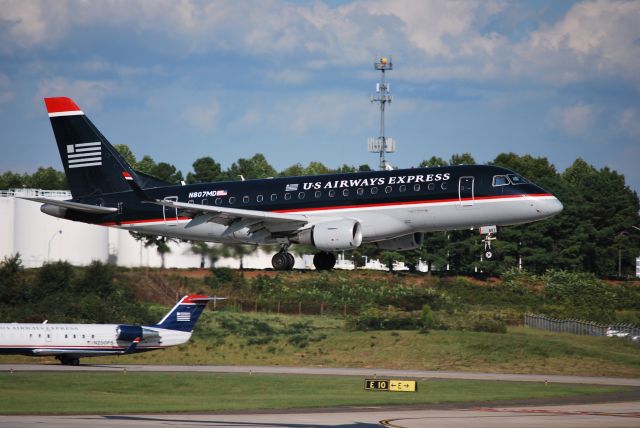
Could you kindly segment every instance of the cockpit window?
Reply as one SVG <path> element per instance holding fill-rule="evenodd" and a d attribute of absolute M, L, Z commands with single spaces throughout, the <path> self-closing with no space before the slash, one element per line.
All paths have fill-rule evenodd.
<path fill-rule="evenodd" d="M 493 176 L 493 185 L 494 187 L 499 186 L 503 186 L 508 185 L 510 184 L 509 180 L 506 175 L 497 175 Z"/>
<path fill-rule="evenodd" d="M 508 177 L 512 184 L 516 185 L 529 183 L 524 178 L 519 175 L 515 174 L 509 174 Z"/>

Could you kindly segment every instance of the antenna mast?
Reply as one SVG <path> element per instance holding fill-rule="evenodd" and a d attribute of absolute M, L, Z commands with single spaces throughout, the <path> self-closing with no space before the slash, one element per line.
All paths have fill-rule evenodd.
<path fill-rule="evenodd" d="M 391 153 L 395 152 L 395 141 L 391 138 L 385 137 L 385 104 L 388 103 L 390 104 L 392 100 L 390 93 L 390 86 L 385 80 L 385 72 L 393 69 L 391 57 L 379 57 L 374 62 L 374 69 L 381 71 L 381 82 L 376 84 L 376 94 L 370 98 L 371 103 L 378 102 L 380 105 L 380 133 L 378 138 L 369 138 L 368 143 L 368 148 L 369 152 L 378 152 L 380 160 L 379 168 L 383 170 L 393 169 L 387 162 L 385 158 L 385 153 Z"/>

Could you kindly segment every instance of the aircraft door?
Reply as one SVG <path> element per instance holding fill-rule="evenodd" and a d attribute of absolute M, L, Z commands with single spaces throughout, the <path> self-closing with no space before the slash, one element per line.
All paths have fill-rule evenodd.
<path fill-rule="evenodd" d="M 467 176 L 465 177 L 460 177 L 459 182 L 459 197 L 460 205 L 463 207 L 474 206 L 474 176 Z"/>
<path fill-rule="evenodd" d="M 177 226 L 178 222 L 178 217 L 177 208 L 165 206 L 163 206 L 163 214 L 165 225 L 170 226 Z M 165 197 L 164 200 L 178 202 L 178 196 L 171 196 L 169 197 Z"/>

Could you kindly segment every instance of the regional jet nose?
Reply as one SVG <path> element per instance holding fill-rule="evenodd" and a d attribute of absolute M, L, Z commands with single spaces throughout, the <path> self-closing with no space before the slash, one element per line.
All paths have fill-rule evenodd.
<path fill-rule="evenodd" d="M 563 210 L 563 204 L 555 197 L 550 195 L 550 196 L 542 198 L 536 201 L 535 207 L 539 214 L 544 218 L 553 216 L 559 213 Z"/>

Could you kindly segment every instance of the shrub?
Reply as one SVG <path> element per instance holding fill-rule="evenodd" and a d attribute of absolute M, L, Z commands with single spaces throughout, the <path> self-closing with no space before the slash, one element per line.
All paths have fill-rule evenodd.
<path fill-rule="evenodd" d="M 501 333 L 506 333 L 507 331 L 506 325 L 504 321 L 499 319 L 495 319 L 487 316 L 481 316 L 472 323 L 472 330 L 478 332 Z"/>
<path fill-rule="evenodd" d="M 383 310 L 372 308 L 364 311 L 359 315 L 354 316 L 347 319 L 346 324 L 347 328 L 353 330 L 404 330 L 417 329 L 422 327 L 421 312 L 406 312 L 391 308 Z"/>

